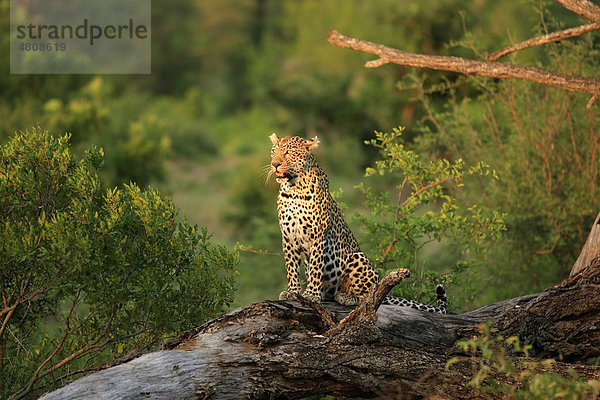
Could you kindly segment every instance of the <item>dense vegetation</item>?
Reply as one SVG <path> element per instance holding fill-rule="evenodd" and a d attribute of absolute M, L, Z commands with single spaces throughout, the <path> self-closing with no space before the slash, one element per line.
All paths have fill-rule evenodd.
<path fill-rule="evenodd" d="M 103 162 L 102 150 L 90 148 L 82 161 L 73 156 L 68 147 L 68 136 L 54 138 L 48 132 L 35 129 L 17 135 L 0 148 L 0 260 L 0 290 L 4 304 L 0 332 L 0 395 L 39 393 L 133 350 L 146 350 L 154 345 L 218 314 L 233 297 L 236 256 L 222 247 L 211 244 L 206 231 L 189 225 L 179 214 L 173 203 L 152 189 L 142 190 L 134 184 L 108 189 L 101 184 L 97 172 Z"/>
<path fill-rule="evenodd" d="M 93 144 L 104 149 L 106 157 L 102 179 L 111 186 L 132 181 L 143 187 L 152 182 L 173 196 L 176 204 L 192 222 L 208 227 L 218 240 L 278 253 L 280 248 L 274 203 L 277 187 L 259 173 L 268 161 L 268 133 L 319 135 L 323 143 L 317 157 L 330 176 L 332 191 L 344 190 L 343 201 L 348 205 L 347 218 L 364 212 L 364 197 L 356 188 L 366 167 L 377 157 L 377 150 L 362 143 L 373 138 L 373 130 L 388 131 L 399 125 L 407 127 L 402 139 L 410 149 L 432 159 L 463 160 L 468 168 L 484 161 L 496 171 L 499 179 L 477 179 L 464 189 L 457 200 L 463 205 L 477 204 L 486 212 L 506 213 L 507 233 L 499 239 L 480 244 L 488 250 L 485 264 L 464 274 L 461 286 L 449 289 L 455 311 L 522 293 L 540 290 L 562 278 L 574 260 L 596 211 L 593 199 L 598 196 L 596 109 L 584 110 L 585 96 L 523 82 L 468 79 L 438 72 L 406 70 L 392 65 L 369 71 L 361 65 L 370 56 L 331 47 L 326 41 L 328 28 L 409 51 L 477 57 L 534 34 L 576 24 L 578 17 L 552 2 L 509 3 L 448 1 L 400 2 L 381 0 L 367 3 L 351 1 L 309 2 L 254 0 L 232 2 L 179 0 L 176 4 L 153 2 L 153 74 L 145 76 L 8 75 L 7 64 L 0 65 L 0 139 L 5 140 L 16 132 L 38 125 L 56 134 L 71 133 L 71 144 L 78 154 Z M 597 63 L 595 33 L 580 38 L 517 53 L 511 57 L 522 64 L 543 65 L 553 70 L 591 75 Z M 286 282 L 279 258 L 242 253 L 240 285 L 236 306 L 276 295 Z M 441 244 L 421 255 L 431 268 L 445 275 L 462 257 L 455 246 Z M 0 0 L 0 26 L 8 27 L 8 0 Z M 8 36 L 0 39 L 1 54 L 8 55 Z M 373 190 L 386 192 L 392 182 L 383 180 Z M 359 232 L 358 221 L 351 226 Z"/>
<path fill-rule="evenodd" d="M 7 62 L 0 64 L 0 143 L 8 143 L 5 151 L 42 139 L 76 182 L 57 195 L 63 201 L 81 202 L 89 198 L 91 208 L 74 210 L 64 220 L 28 206 L 32 240 L 52 221 L 70 226 L 73 231 L 48 248 L 35 245 L 37 256 L 55 257 L 68 244 L 77 257 L 96 260 L 84 267 L 105 269 L 102 256 L 116 259 L 106 273 L 114 288 L 130 262 L 139 265 L 144 246 L 154 247 L 177 232 L 172 254 L 160 254 L 166 261 L 149 266 L 191 283 L 205 278 L 187 276 L 215 253 L 228 279 L 234 255 L 209 243 L 207 232 L 190 227 L 178 214 L 214 233 L 212 241 L 265 251 L 270 254 L 241 253 L 239 283 L 233 307 L 275 296 L 286 286 L 275 207 L 276 182 L 265 182 L 261 172 L 268 161 L 270 133 L 319 136 L 323 144 L 315 155 L 330 176 L 330 187 L 345 206 L 346 217 L 362 246 L 382 270 L 408 265 L 418 271 L 402 293 L 429 302 L 435 281 L 446 282 L 451 311 L 455 312 L 516 295 L 539 291 L 558 281 L 569 272 L 597 211 L 600 194 L 600 127 L 598 105 L 586 111 L 587 96 L 517 81 L 496 81 L 388 66 L 372 70 L 361 67 L 370 56 L 332 47 L 326 41 L 328 29 L 409 51 L 476 58 L 533 35 L 576 24 L 580 18 L 549 1 L 510 2 L 442 0 L 400 1 L 184 0 L 152 2 L 152 74 L 147 76 L 9 75 Z M 230 280 L 206 309 L 191 310 L 182 295 L 191 293 L 197 302 L 200 288 L 165 284 L 160 287 L 178 298 L 177 324 L 153 314 L 154 326 L 139 339 L 134 325 L 115 333 L 100 361 L 158 340 L 155 334 L 168 323 L 167 335 L 202 321 L 230 300 Z M 400 171 L 362 178 L 388 156 L 382 146 L 367 146 L 364 142 L 378 143 L 374 131 L 392 132 L 397 125 L 407 127 L 394 144 L 415 174 L 437 172 L 462 175 L 418 203 L 396 202 L 398 196 L 412 196 L 401 185 L 406 173 Z M 523 65 L 541 65 L 556 71 L 593 77 L 599 61 L 597 32 L 575 39 L 524 51 L 509 56 Z M 40 312 L 68 320 L 71 305 L 79 317 L 103 301 L 101 295 L 80 299 L 54 293 L 21 328 L 30 340 L 23 363 L 37 366 L 61 332 L 42 332 Z M 88 247 L 93 238 L 119 244 L 127 236 L 134 246 L 127 255 Z M 114 236 L 102 236 L 102 224 L 112 219 L 109 199 L 125 207 Z M 0 29 L 9 29 L 9 0 L 0 0 Z M 151 304 L 150 291 L 161 282 L 146 287 L 141 274 L 139 304 Z M 90 339 L 102 328 L 84 319 L 78 329 Z M 173 257 L 188 257 L 191 269 L 182 272 L 171 269 Z M 84 273 L 74 257 L 68 274 L 58 276 L 66 282 Z M 110 292 L 110 305 L 128 304 L 130 293 Z M 32 260 L 24 245 L 10 247 L 15 260 Z M 207 254 L 181 254 L 182 250 L 198 242 L 206 244 Z M 0 36 L 0 55 L 8 60 L 8 35 Z M 398 204 L 412 207 L 410 218 L 398 218 Z M 144 220 L 135 212 L 140 203 L 152 204 Z M 173 197 L 173 203 L 153 189 L 145 190 L 151 184 Z M 26 385 L 25 373 L 9 378 Z M 70 286 L 100 284 L 90 281 L 73 281 Z M 156 229 L 156 238 L 141 236 L 148 229 Z M 94 224 L 75 226 L 75 217 Z M 70 133 L 70 150 L 66 150 L 65 132 Z M 12 352 L 24 351 L 14 341 Z M 37 176 L 27 176 L 35 186 Z M 3 226 L 10 216 L 2 214 Z"/>
<path fill-rule="evenodd" d="M 460 340 L 455 345 L 464 352 L 471 355 L 474 366 L 472 379 L 467 382 L 465 386 L 479 389 L 482 394 L 490 396 L 497 395 L 504 398 L 530 400 L 561 399 L 580 399 L 597 398 L 600 394 L 600 380 L 596 379 L 584 380 L 572 369 L 567 370 L 565 376 L 545 370 L 557 361 L 551 359 L 543 360 L 530 358 L 531 345 L 522 345 L 517 336 L 503 337 L 487 324 L 483 324 L 479 327 L 480 335 L 467 340 Z M 446 368 L 451 368 L 452 364 L 460 361 L 460 357 L 454 357 L 448 361 Z M 519 362 L 514 359 L 520 357 Z M 493 376 L 499 376 L 494 380 Z"/>

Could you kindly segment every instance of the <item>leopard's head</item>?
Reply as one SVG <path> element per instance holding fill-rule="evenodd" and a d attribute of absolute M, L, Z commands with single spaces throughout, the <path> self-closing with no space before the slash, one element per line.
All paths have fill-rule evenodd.
<path fill-rule="evenodd" d="M 318 146 L 319 142 L 316 136 L 313 139 L 307 140 L 297 136 L 290 136 L 278 138 L 276 134 L 273 134 L 269 137 L 273 144 L 271 151 L 271 173 L 275 174 L 277 181 L 281 183 L 283 180 L 292 181 L 300 175 L 305 172 L 313 160 L 312 151 Z"/>

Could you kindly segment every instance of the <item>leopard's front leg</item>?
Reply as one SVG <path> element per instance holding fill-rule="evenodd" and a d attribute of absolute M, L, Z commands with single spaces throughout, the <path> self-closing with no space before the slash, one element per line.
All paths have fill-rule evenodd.
<path fill-rule="evenodd" d="M 324 262 L 323 260 L 325 239 L 318 236 L 311 247 L 309 256 L 310 270 L 308 271 L 307 282 L 307 287 L 303 294 L 305 298 L 316 303 L 321 303 L 323 280 Z"/>
<path fill-rule="evenodd" d="M 301 290 L 299 275 L 301 260 L 300 250 L 294 249 L 288 238 L 282 235 L 282 245 L 286 268 L 288 285 L 288 289 L 280 293 L 279 298 L 281 300 L 293 300 L 292 294 L 299 294 Z"/>

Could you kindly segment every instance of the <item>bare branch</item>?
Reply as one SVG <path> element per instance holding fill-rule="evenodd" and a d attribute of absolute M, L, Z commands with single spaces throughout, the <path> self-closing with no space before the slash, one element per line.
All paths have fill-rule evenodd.
<path fill-rule="evenodd" d="M 279 253 L 275 252 L 271 252 L 267 250 L 256 250 L 248 246 L 240 245 L 236 245 L 236 249 L 240 251 L 243 251 L 255 254 L 264 255 L 281 256 L 284 254 L 280 252 Z"/>
<path fill-rule="evenodd" d="M 421 193 L 427 190 L 440 185 L 448 181 L 461 178 L 461 176 L 459 175 L 453 175 L 446 177 L 439 180 L 431 183 L 422 187 L 413 193 L 403 202 L 399 205 L 399 209 L 405 206 L 412 199 L 416 197 Z"/>
<path fill-rule="evenodd" d="M 502 79 L 521 79 L 561 88 L 572 91 L 600 95 L 600 80 L 590 78 L 578 77 L 556 73 L 535 67 L 520 66 L 504 62 L 490 62 L 476 61 L 457 57 L 424 55 L 405 52 L 367 41 L 345 36 L 332 29 L 328 41 L 336 47 L 351 49 L 364 52 L 378 56 L 379 60 L 366 62 L 365 67 L 377 67 L 388 63 L 392 63 L 404 66 L 456 72 L 468 75 L 474 75 Z"/>
<path fill-rule="evenodd" d="M 2 337 L 8 325 L 8 323 L 18 306 L 24 303 L 28 302 L 32 300 L 37 296 L 45 291 L 45 288 L 43 288 L 35 291 L 28 297 L 21 297 L 16 303 L 9 307 L 5 307 L 0 313 L 0 318 L 4 317 L 2 324 L 0 327 L 0 337 Z M 24 296 L 24 294 L 20 295 Z"/>
<path fill-rule="evenodd" d="M 377 286 L 368 293 L 357 308 L 350 312 L 348 316 L 341 320 L 337 327 L 328 332 L 337 336 L 342 332 L 347 335 L 348 325 L 360 325 L 360 330 L 364 330 L 370 327 L 366 325 L 375 325 L 376 318 L 375 314 L 389 291 L 404 279 L 410 276 L 410 270 L 403 268 L 399 268 L 392 271 L 382 279 Z M 352 328 L 357 328 L 356 326 Z"/>
<path fill-rule="evenodd" d="M 527 48 L 555 42 L 574 37 L 596 30 L 600 29 L 600 23 L 593 23 L 547 34 L 532 38 L 519 43 L 497 51 L 486 57 L 486 61 L 491 62 L 495 61 L 509 54 Z"/>
<path fill-rule="evenodd" d="M 588 109 L 590 109 L 595 102 L 600 96 L 600 94 L 594 94 L 587 104 L 586 107 Z"/>
<path fill-rule="evenodd" d="M 566 8 L 572 11 L 593 22 L 600 24 L 600 7 L 590 1 L 586 0 L 556 0 L 560 3 Z"/>
<path fill-rule="evenodd" d="M 86 354 L 92 350 L 104 347 L 114 339 L 110 338 L 103 342 L 101 341 L 108 333 L 110 327 L 116 315 L 116 310 L 114 310 L 104 327 L 103 331 L 88 345 L 74 352 L 41 373 L 42 368 L 53 358 L 63 345 L 66 338 L 71 331 L 68 322 L 72 312 L 76 304 L 75 300 L 67 319 L 67 324 L 65 333 L 61 341 L 52 353 L 38 368 L 26 386 L 8 398 L 8 400 L 18 400 L 30 393 L 35 383 L 39 380 L 70 362 Z"/>

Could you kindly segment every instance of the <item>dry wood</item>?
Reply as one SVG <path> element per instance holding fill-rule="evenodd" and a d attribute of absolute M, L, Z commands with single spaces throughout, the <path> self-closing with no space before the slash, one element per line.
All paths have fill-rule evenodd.
<path fill-rule="evenodd" d="M 491 62 L 495 61 L 507 55 L 520 50 L 545 44 L 555 42 L 574 37 L 593 31 L 600 29 L 600 23 L 592 23 L 544 35 L 526 40 L 495 52 L 486 57 L 486 61 Z"/>
<path fill-rule="evenodd" d="M 504 62 L 488 62 L 471 60 L 458 57 L 425 55 L 406 52 L 371 42 L 342 35 L 332 28 L 329 33 L 329 42 L 337 47 L 346 48 L 364 52 L 378 56 L 380 58 L 365 63 L 365 67 L 372 68 L 392 63 L 404 66 L 449 71 L 470 75 L 474 75 L 502 79 L 521 79 L 531 81 L 572 91 L 600 95 L 600 80 L 589 78 L 573 76 L 551 72 L 540 68 L 520 66 Z"/>
<path fill-rule="evenodd" d="M 574 12 L 591 21 L 596 23 L 600 23 L 600 7 L 590 1 L 586 0 L 556 0 L 560 3 L 566 8 Z"/>
<path fill-rule="evenodd" d="M 584 246 L 578 258 L 572 268 L 570 273 L 570 277 L 577 275 L 595 259 L 600 256 L 600 212 L 594 222 Z"/>
<path fill-rule="evenodd" d="M 600 267 L 599 263 L 588 267 L 583 273 L 545 292 L 504 301 L 458 315 L 442 315 L 423 312 L 404 307 L 380 306 L 376 321 L 377 336 L 368 334 L 359 341 L 354 330 L 329 329 L 314 308 L 298 302 L 267 301 L 233 311 L 181 336 L 160 351 L 144 355 L 131 361 L 93 374 L 45 396 L 43 400 L 92 398 L 99 399 L 173 399 L 213 398 L 218 399 L 257 398 L 300 398 L 315 394 L 328 394 L 357 397 L 469 399 L 491 398 L 472 389 L 465 389 L 465 383 L 473 373 L 473 360 L 453 345 L 457 340 L 469 338 L 478 333 L 478 323 L 492 321 L 499 334 L 507 336 L 518 334 L 523 342 L 532 344 L 534 355 L 571 361 L 577 359 L 600 356 L 600 336 L 597 332 L 600 321 L 600 287 L 598 283 Z M 573 367 L 585 379 L 600 378 L 600 367 L 557 363 L 549 369 L 560 374 Z M 324 304 L 336 322 L 348 316 L 349 309 L 335 304 Z M 456 355 L 462 360 L 446 370 L 446 361 Z"/>

